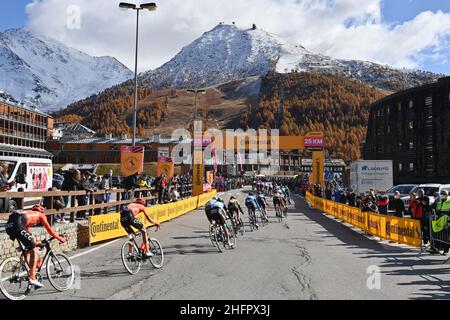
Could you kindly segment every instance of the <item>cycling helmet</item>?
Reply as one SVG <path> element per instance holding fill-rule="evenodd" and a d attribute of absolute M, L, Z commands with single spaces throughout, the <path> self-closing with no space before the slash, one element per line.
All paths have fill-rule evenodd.
<path fill-rule="evenodd" d="M 220 198 L 218 198 L 217 201 L 218 202 L 224 203 L 224 200 Z"/>
<path fill-rule="evenodd" d="M 32 211 L 34 211 L 38 212 L 43 213 L 45 212 L 45 208 L 42 205 L 38 204 L 39 205 L 35 205 L 32 207 Z"/>
<path fill-rule="evenodd" d="M 233 195 L 232 197 L 231 195 L 230 200 L 235 200 L 236 199 Z"/>
<path fill-rule="evenodd" d="M 143 205 L 146 205 L 146 200 L 142 198 L 139 198 L 135 200 L 135 203 Z"/>

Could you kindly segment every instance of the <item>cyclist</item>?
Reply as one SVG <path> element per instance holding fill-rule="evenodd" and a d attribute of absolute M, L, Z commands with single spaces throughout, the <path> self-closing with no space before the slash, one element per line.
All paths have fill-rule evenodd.
<path fill-rule="evenodd" d="M 208 202 L 205 207 L 205 213 L 210 223 L 210 224 L 217 223 L 221 226 L 226 238 L 230 246 L 232 246 L 232 244 L 229 239 L 230 239 L 227 226 L 225 216 L 226 218 L 227 214 L 225 207 L 224 202 L 221 198 L 214 198 Z"/>
<path fill-rule="evenodd" d="M 284 198 L 283 200 L 284 195 L 283 194 L 279 188 L 275 188 L 273 194 L 273 202 L 276 212 L 277 217 L 279 217 L 279 216 L 283 210 L 284 206 Z M 278 207 L 278 211 L 277 209 Z"/>
<path fill-rule="evenodd" d="M 246 199 L 245 201 L 245 205 L 246 205 L 249 212 L 250 217 L 253 219 L 256 229 L 259 229 L 256 218 L 256 209 L 261 210 L 257 200 L 256 199 L 251 192 Z"/>
<path fill-rule="evenodd" d="M 286 199 L 289 204 L 291 204 L 290 193 L 290 191 L 288 187 L 284 185 L 285 186 L 280 187 L 282 188 L 283 195 L 284 194 Z"/>
<path fill-rule="evenodd" d="M 147 230 L 143 224 L 137 216 L 141 213 L 143 213 L 149 222 L 155 225 L 159 228 L 160 226 L 160 222 L 156 220 L 152 219 L 152 217 L 147 214 L 145 204 L 146 206 L 146 200 L 142 198 L 137 198 L 135 202 L 125 207 L 121 210 L 121 225 L 126 231 L 129 235 L 134 235 L 135 233 L 132 228 L 133 227 L 142 233 L 143 239 L 144 250 L 147 257 L 152 257 L 154 254 L 149 250 L 148 235 Z"/>
<path fill-rule="evenodd" d="M 240 223 L 240 213 L 243 214 L 244 214 L 244 212 L 241 207 L 239 201 L 233 196 L 232 196 L 229 201 L 228 206 L 228 210 L 229 216 L 232 222 L 235 221 L 236 221 L 236 225 L 239 225 Z M 235 217 L 236 215 L 236 219 Z"/>
<path fill-rule="evenodd" d="M 269 204 L 265 196 L 261 191 L 257 196 L 257 202 L 261 209 L 261 213 L 264 219 L 268 222 L 268 217 L 266 209 L 269 205 Z"/>
<path fill-rule="evenodd" d="M 18 240 L 23 245 L 25 253 L 25 259 L 30 267 L 29 274 L 29 284 L 37 288 L 42 288 L 43 284 L 36 279 L 37 259 L 38 256 L 37 251 L 41 243 L 35 240 L 29 229 L 41 223 L 50 235 L 61 243 L 65 243 L 68 240 L 64 237 L 60 237 L 52 228 L 49 223 L 45 214 L 45 208 L 41 205 L 34 205 L 31 210 L 24 211 L 18 210 L 11 214 L 5 227 L 7 233 L 12 241 Z"/>

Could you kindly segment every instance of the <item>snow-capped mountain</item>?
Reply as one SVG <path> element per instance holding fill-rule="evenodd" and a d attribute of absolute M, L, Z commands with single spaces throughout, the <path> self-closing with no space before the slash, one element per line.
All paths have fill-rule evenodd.
<path fill-rule="evenodd" d="M 361 81 L 382 89 L 391 89 L 401 87 L 410 87 L 433 81 L 442 76 L 431 73 L 411 70 L 401 70 L 369 62 L 350 60 L 341 60 L 318 54 L 309 51 L 302 46 L 286 40 L 274 34 L 258 29 L 243 29 L 233 25 L 220 24 L 187 46 L 170 61 L 157 69 L 143 74 L 142 78 L 147 86 L 184 88 L 189 87 L 200 87 L 211 86 L 253 76 L 260 76 L 272 71 L 283 73 L 295 71 L 306 71 L 320 73 L 339 73 L 351 79 Z"/>
<path fill-rule="evenodd" d="M 93 57 L 71 48 L 65 46 L 57 41 L 32 34 L 32 33 L 23 29 L 11 29 L 0 34 L 0 91 L 5 91 L 16 99 L 29 105 L 34 105 L 46 111 L 62 108 L 73 102 L 87 97 L 132 78 L 133 73 L 113 57 Z"/>

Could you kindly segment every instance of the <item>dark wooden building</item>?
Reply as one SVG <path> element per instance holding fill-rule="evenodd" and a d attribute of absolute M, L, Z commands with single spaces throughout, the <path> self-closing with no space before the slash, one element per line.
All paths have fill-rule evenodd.
<path fill-rule="evenodd" d="M 387 97 L 371 105 L 366 142 L 363 149 L 364 159 L 369 160 L 393 160 L 394 170 L 394 184 L 409 183 L 424 183 L 428 182 L 445 183 L 450 183 L 450 77 L 445 77 L 434 83 L 402 91 Z"/>

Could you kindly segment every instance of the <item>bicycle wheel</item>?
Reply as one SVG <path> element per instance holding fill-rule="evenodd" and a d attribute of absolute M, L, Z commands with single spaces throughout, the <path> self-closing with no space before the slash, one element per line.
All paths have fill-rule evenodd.
<path fill-rule="evenodd" d="M 46 266 L 47 276 L 50 283 L 55 289 L 61 292 L 70 289 L 74 282 L 75 276 L 73 266 L 68 257 L 61 253 L 51 253 Z"/>
<path fill-rule="evenodd" d="M 19 258 L 14 257 L 6 260 L 1 264 L 0 269 L 0 289 L 5 297 L 11 300 L 21 300 L 25 299 L 30 290 L 28 275 L 27 271 L 24 264 Z"/>
<path fill-rule="evenodd" d="M 223 251 L 221 247 L 221 242 L 225 241 L 224 239 L 224 235 L 220 227 L 215 227 L 214 230 L 214 239 L 215 245 L 220 253 L 224 252 Z"/>
<path fill-rule="evenodd" d="M 150 261 L 153 266 L 157 269 L 161 269 L 164 263 L 164 254 L 163 249 L 161 245 L 158 240 L 153 238 L 149 238 L 149 249 L 151 253 L 155 256 L 149 258 Z"/>
<path fill-rule="evenodd" d="M 254 225 L 253 219 L 250 213 L 249 218 L 249 223 L 250 231 L 253 232 L 255 228 Z"/>
<path fill-rule="evenodd" d="M 210 239 L 213 246 L 216 246 L 215 239 L 214 229 L 215 229 L 213 225 L 211 223 L 210 227 L 209 232 Z"/>
<path fill-rule="evenodd" d="M 134 242 L 130 241 L 128 241 L 123 244 L 121 251 L 121 256 L 123 264 L 126 269 L 131 275 L 135 275 L 136 274 L 140 271 L 142 262 L 141 253 Z"/>
<path fill-rule="evenodd" d="M 230 229 L 227 225 L 228 236 L 229 240 L 228 244 L 226 240 L 224 240 L 225 248 L 231 249 L 235 249 L 237 244 L 237 239 L 235 234 L 234 231 L 230 230 Z"/>
<path fill-rule="evenodd" d="M 245 234 L 245 227 L 244 222 L 241 217 L 239 220 L 240 223 L 239 228 L 239 232 L 241 235 L 242 236 L 246 235 Z"/>

